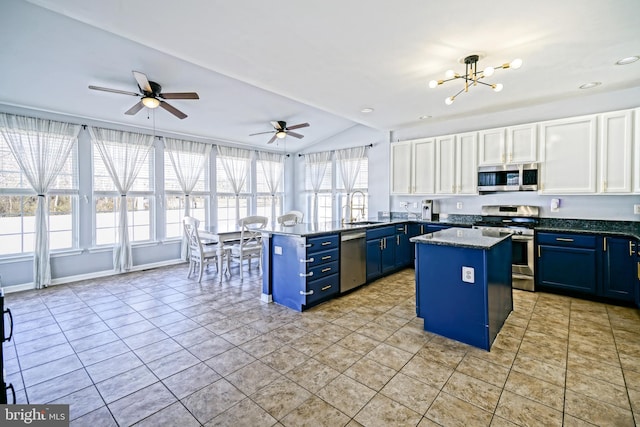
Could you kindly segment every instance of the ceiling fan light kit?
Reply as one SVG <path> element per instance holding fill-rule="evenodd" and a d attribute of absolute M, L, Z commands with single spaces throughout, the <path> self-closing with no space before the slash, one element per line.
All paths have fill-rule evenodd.
<path fill-rule="evenodd" d="M 271 138 L 266 144 L 271 144 L 277 139 L 283 139 L 287 136 L 291 136 L 300 139 L 304 137 L 304 135 L 294 132 L 290 131 L 310 126 L 309 123 L 301 123 L 296 125 L 288 126 L 285 121 L 270 121 L 271 124 L 275 130 L 255 133 L 248 135 L 251 136 L 266 134 L 271 133 L 275 134 Z"/>
<path fill-rule="evenodd" d="M 88 89 L 110 92 L 140 97 L 140 101 L 124 113 L 127 115 L 133 115 L 139 112 L 142 108 L 146 107 L 152 109 L 161 107 L 167 111 L 180 119 L 185 119 L 187 115 L 163 100 L 165 99 L 171 99 L 186 100 L 199 99 L 198 93 L 194 92 L 166 93 L 162 93 L 162 88 L 160 84 L 149 80 L 145 74 L 137 71 L 132 72 L 141 93 L 138 93 L 107 88 L 90 85 Z"/>
<path fill-rule="evenodd" d="M 447 82 L 460 79 L 464 80 L 464 87 L 455 94 L 446 98 L 445 105 L 451 105 L 459 94 L 469 91 L 470 86 L 484 85 L 489 87 L 496 92 L 500 92 L 503 88 L 502 83 L 492 84 L 481 81 L 481 79 L 492 76 L 497 69 L 519 69 L 522 65 L 522 59 L 515 59 L 509 63 L 505 63 L 495 67 L 487 67 L 483 70 L 477 71 L 477 64 L 480 58 L 477 54 L 464 57 L 465 69 L 465 74 L 461 75 L 452 70 L 448 70 L 445 74 L 445 79 L 441 80 L 432 80 L 428 83 L 430 88 L 435 88 Z"/>

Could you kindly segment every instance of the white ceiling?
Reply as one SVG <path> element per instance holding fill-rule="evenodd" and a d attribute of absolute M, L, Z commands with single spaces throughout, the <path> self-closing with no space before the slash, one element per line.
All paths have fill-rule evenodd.
<path fill-rule="evenodd" d="M 429 128 L 430 124 L 475 117 L 573 99 L 577 102 L 593 93 L 617 92 L 640 88 L 640 61 L 628 66 L 613 65 L 620 58 L 640 54 L 640 0 L 548 0 L 530 1 L 494 0 L 490 2 L 404 0 L 397 2 L 382 0 L 323 1 L 265 0 L 135 0 L 3 0 L 0 9 L 0 103 L 27 107 L 105 121 L 152 128 L 172 132 L 264 148 L 283 148 L 265 145 L 270 135 L 248 137 L 250 133 L 270 130 L 269 120 L 284 120 L 291 124 L 308 121 L 312 126 L 301 130 L 304 140 L 287 139 L 288 151 L 299 151 L 359 124 L 383 131 L 420 127 Z M 162 85 L 165 92 L 198 91 L 200 101 L 169 101 L 190 116 L 180 121 L 161 108 L 148 115 L 146 109 L 132 117 L 122 114 L 137 101 L 134 97 L 88 90 L 89 84 L 137 92 L 131 70 L 141 71 Z M 441 79 L 448 68 L 462 73 L 464 67 L 458 61 L 473 52 L 483 55 L 478 68 L 498 65 L 519 57 L 525 62 L 520 70 L 499 70 L 487 81 L 505 84 L 501 94 L 477 86 L 446 107 L 443 99 L 457 92 L 463 83 L 455 81 L 431 90 L 427 85 L 431 79 Z M 594 81 L 603 83 L 590 91 L 578 89 L 581 84 Z M 360 111 L 366 106 L 376 110 L 368 115 Z"/>

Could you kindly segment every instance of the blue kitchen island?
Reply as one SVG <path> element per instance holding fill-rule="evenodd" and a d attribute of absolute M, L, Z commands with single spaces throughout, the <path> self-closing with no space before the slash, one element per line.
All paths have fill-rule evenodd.
<path fill-rule="evenodd" d="M 512 251 L 511 234 L 504 234 L 491 230 L 480 230 L 464 228 L 452 228 L 411 238 L 416 245 L 416 303 L 417 315 L 424 319 L 424 329 L 432 332 L 488 351 L 513 307 L 512 290 Z"/>

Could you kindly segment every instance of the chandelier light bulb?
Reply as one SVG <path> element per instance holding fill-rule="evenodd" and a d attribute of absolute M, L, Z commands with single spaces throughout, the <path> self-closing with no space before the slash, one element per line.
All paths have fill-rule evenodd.
<path fill-rule="evenodd" d="M 515 59 L 510 63 L 510 68 L 515 69 L 517 69 L 521 67 L 522 65 L 522 60 L 519 58 Z"/>
<path fill-rule="evenodd" d="M 282 139 L 286 137 L 286 132 L 282 131 L 278 131 L 276 134 L 276 137 L 280 139 Z"/>
<path fill-rule="evenodd" d="M 486 67 L 484 70 L 483 74 L 485 77 L 489 77 L 493 75 L 495 71 L 494 67 Z"/>
<path fill-rule="evenodd" d="M 492 87 L 495 92 L 499 92 L 502 91 L 503 87 L 504 86 L 500 83 L 493 85 Z"/>
<path fill-rule="evenodd" d="M 436 88 L 438 85 L 438 81 L 436 80 L 431 80 L 429 83 L 429 87 L 432 88 Z"/>
<path fill-rule="evenodd" d="M 450 79 L 454 77 L 455 77 L 455 73 L 452 69 L 446 71 L 445 76 L 446 79 Z"/>
<path fill-rule="evenodd" d="M 153 97 L 143 97 L 141 101 L 145 107 L 152 109 L 156 108 L 160 105 L 160 101 L 157 99 Z"/>
<path fill-rule="evenodd" d="M 454 97 L 452 96 L 445 98 L 445 104 L 447 105 L 451 105 L 454 101 Z"/>

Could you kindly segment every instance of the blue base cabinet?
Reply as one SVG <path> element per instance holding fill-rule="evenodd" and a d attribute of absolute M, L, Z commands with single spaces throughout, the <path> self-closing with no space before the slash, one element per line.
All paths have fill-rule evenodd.
<path fill-rule="evenodd" d="M 413 264 L 414 254 L 413 256 L 412 245 L 408 238 L 410 237 L 409 230 L 409 224 L 396 224 L 395 247 L 395 267 L 398 269 L 410 266 Z"/>
<path fill-rule="evenodd" d="M 603 250 L 603 270 L 602 295 L 606 297 L 624 301 L 632 302 L 636 299 L 637 285 L 637 257 L 635 240 L 630 238 L 610 237 L 604 237 L 602 246 Z"/>
<path fill-rule="evenodd" d="M 395 226 L 385 226 L 366 230 L 366 273 L 367 281 L 372 281 L 392 271 L 396 268 L 396 258 L 395 254 L 396 238 L 395 239 L 396 231 Z"/>
<path fill-rule="evenodd" d="M 331 234 L 330 235 L 309 237 L 282 235 L 273 235 L 270 240 L 271 250 L 271 272 L 273 301 L 298 311 L 303 310 L 338 295 L 340 286 L 339 263 L 339 234 Z"/>
<path fill-rule="evenodd" d="M 452 339 L 484 349 L 488 351 L 513 307 L 511 268 L 511 238 L 488 249 L 424 244 L 416 243 L 416 287 L 417 315 L 424 319 L 424 329 Z M 474 272 L 473 284 L 464 280 L 461 273 L 463 267 L 472 268 Z"/>

